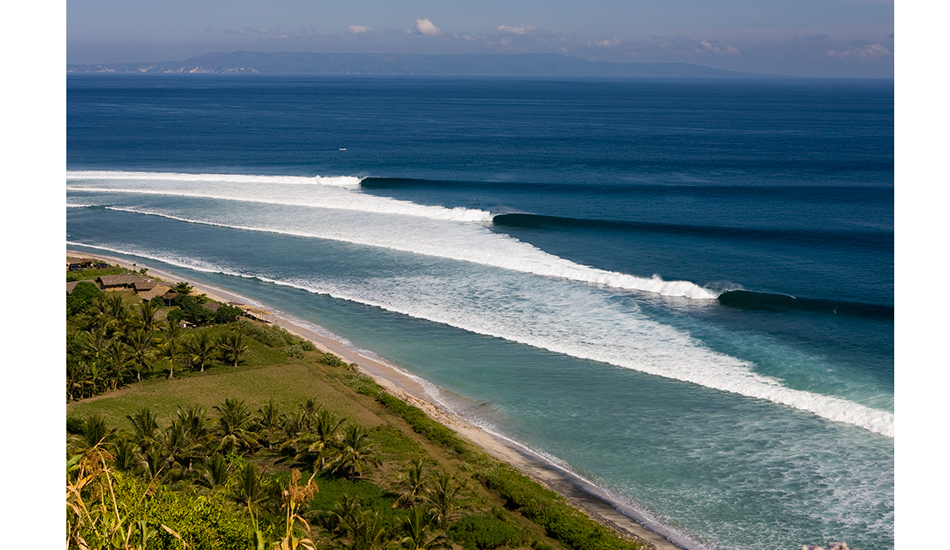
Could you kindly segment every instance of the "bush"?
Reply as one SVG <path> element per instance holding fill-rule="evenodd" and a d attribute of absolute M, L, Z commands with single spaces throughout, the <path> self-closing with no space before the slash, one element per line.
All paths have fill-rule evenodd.
<path fill-rule="evenodd" d="M 234 306 L 222 305 L 214 312 L 213 321 L 218 324 L 233 323 L 244 312 L 241 308 Z"/>
<path fill-rule="evenodd" d="M 68 416 L 66 420 L 66 428 L 67 434 L 82 435 L 84 431 L 84 424 L 83 420 L 75 417 L 70 417 Z"/>
<path fill-rule="evenodd" d="M 326 353 L 321 357 L 320 362 L 329 366 L 336 367 L 346 366 L 346 363 L 339 357 L 331 353 Z"/>
<path fill-rule="evenodd" d="M 290 346 L 287 352 L 288 356 L 293 358 L 302 359 L 304 358 L 305 354 L 304 350 L 302 346 L 298 344 L 295 344 Z"/>
<path fill-rule="evenodd" d="M 491 515 L 481 516 L 467 516 L 455 522 L 450 528 L 448 532 L 453 541 L 461 545 L 467 550 L 490 550 L 512 542 L 517 543 L 516 538 L 520 540 L 519 530 L 512 526 L 497 513 Z"/>
<path fill-rule="evenodd" d="M 101 292 L 95 283 L 84 281 L 77 283 L 72 293 L 67 296 L 66 301 L 68 315 L 75 315 L 84 310 L 97 295 Z"/>

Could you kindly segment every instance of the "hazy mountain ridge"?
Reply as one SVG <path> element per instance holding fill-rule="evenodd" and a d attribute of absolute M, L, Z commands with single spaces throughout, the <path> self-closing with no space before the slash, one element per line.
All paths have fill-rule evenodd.
<path fill-rule="evenodd" d="M 525 76 L 599 76 L 712 78 L 766 76 L 761 74 L 736 72 L 683 63 L 631 63 L 597 62 L 556 54 L 479 54 L 457 55 L 320 53 L 280 52 L 253 52 L 240 51 L 227 53 L 206 53 L 181 61 L 127 63 L 67 64 L 67 73 L 78 74 L 110 73 L 117 74 L 296 74 L 329 75 L 355 74 L 370 75 L 427 75 L 464 76 L 468 75 Z"/>

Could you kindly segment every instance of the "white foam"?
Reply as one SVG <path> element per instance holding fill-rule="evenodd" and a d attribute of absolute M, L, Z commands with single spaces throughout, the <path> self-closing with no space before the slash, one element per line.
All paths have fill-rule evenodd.
<path fill-rule="evenodd" d="M 368 305 L 480 334 L 496 337 L 579 358 L 598 361 L 650 374 L 788 406 L 834 421 L 848 423 L 888 437 L 894 437 L 894 414 L 835 397 L 788 388 L 775 379 L 754 373 L 752 364 L 711 350 L 689 336 L 669 326 L 654 321 L 626 306 L 617 306 L 605 294 L 594 289 L 541 279 L 525 280 L 523 275 L 501 275 L 488 279 L 480 271 L 466 276 L 461 272 L 450 281 L 424 275 L 391 278 L 381 281 L 311 279 L 275 279 L 259 272 L 248 273 L 206 261 L 138 250 L 122 250 L 118 247 L 99 247 L 113 252 L 133 254 L 196 270 L 248 277 Z M 459 288 L 478 296 L 477 300 L 466 299 L 457 292 Z"/>
<path fill-rule="evenodd" d="M 408 223 L 403 218 L 381 215 L 345 217 L 325 209 L 312 219 L 298 216 L 272 217 L 257 220 L 232 212 L 204 212 L 199 215 L 184 216 L 164 210 L 113 206 L 108 208 L 134 213 L 160 216 L 181 221 L 246 230 L 278 233 L 286 235 L 334 240 L 486 265 L 521 272 L 566 279 L 619 289 L 649 292 L 671 297 L 683 297 L 698 300 L 714 300 L 718 294 L 688 281 L 665 281 L 658 276 L 646 278 L 581 265 L 547 253 L 533 246 L 474 224 L 437 224 L 425 220 Z"/>
<path fill-rule="evenodd" d="M 158 172 L 107 171 L 66 171 L 66 179 L 81 180 L 148 181 L 165 182 L 172 180 L 193 183 L 209 182 L 218 183 L 266 184 L 289 185 L 319 185 L 352 188 L 359 186 L 362 178 L 351 176 L 315 176 L 311 177 L 291 176 L 257 175 L 225 174 L 198 174 Z"/>

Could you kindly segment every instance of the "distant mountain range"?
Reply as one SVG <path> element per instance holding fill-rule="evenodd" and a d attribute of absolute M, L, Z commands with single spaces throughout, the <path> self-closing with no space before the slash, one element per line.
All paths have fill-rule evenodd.
<path fill-rule="evenodd" d="M 667 77 L 700 78 L 760 77 L 768 75 L 730 71 L 683 63 L 632 63 L 598 62 L 556 54 L 486 54 L 452 55 L 306 53 L 292 52 L 253 52 L 239 51 L 227 53 L 207 53 L 181 61 L 129 63 L 79 64 L 67 65 L 67 73 L 74 74 L 109 73 L 122 74 L 236 74 L 359 75 L 530 76 Z"/>

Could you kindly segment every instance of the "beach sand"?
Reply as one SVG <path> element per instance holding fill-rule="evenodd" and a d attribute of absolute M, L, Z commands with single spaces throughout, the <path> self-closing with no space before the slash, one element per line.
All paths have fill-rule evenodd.
<path fill-rule="evenodd" d="M 371 377 L 389 393 L 424 411 L 434 420 L 448 427 L 492 456 L 513 466 L 529 477 L 566 498 L 572 505 L 621 534 L 641 540 L 656 550 L 681 550 L 681 547 L 618 511 L 611 503 L 584 489 L 582 481 L 534 456 L 526 449 L 519 448 L 515 443 L 502 439 L 467 421 L 437 403 L 419 379 L 383 361 L 368 357 L 348 349 L 340 340 L 306 327 L 307 323 L 291 318 L 277 317 L 272 317 L 276 324 L 292 333 L 312 341 L 319 350 L 336 354 L 349 363 L 356 363 L 360 371 Z M 131 269 L 148 268 L 148 274 L 172 283 L 184 281 L 213 300 L 224 303 L 231 302 L 254 305 L 254 301 L 220 288 L 204 285 L 167 271 L 152 268 L 145 264 L 130 262 L 120 258 L 98 254 L 67 251 L 67 256 L 96 258 Z"/>

